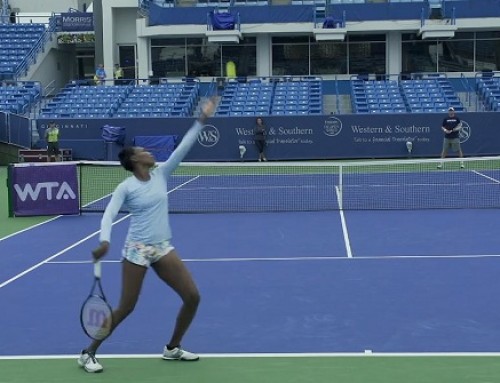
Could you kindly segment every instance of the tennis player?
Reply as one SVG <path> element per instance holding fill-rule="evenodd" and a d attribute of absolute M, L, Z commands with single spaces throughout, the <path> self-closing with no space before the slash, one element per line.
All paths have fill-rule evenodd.
<path fill-rule="evenodd" d="M 267 160 L 265 156 L 266 140 L 266 126 L 265 126 L 262 118 L 258 117 L 256 120 L 256 125 L 254 129 L 255 144 L 256 144 L 259 154 L 258 162 L 264 161 L 268 161 Z"/>
<path fill-rule="evenodd" d="M 109 252 L 112 223 L 119 212 L 122 205 L 126 205 L 131 215 L 131 219 L 123 250 L 121 299 L 118 306 L 113 312 L 113 330 L 133 311 L 139 296 L 147 269 L 151 266 L 158 276 L 179 295 L 183 303 L 178 314 L 172 336 L 163 349 L 163 359 L 170 360 L 197 361 L 200 357 L 181 348 L 181 342 L 196 313 L 200 299 L 198 290 L 189 272 L 179 257 L 171 242 L 172 235 L 169 223 L 167 189 L 167 178 L 174 171 L 196 141 L 205 120 L 213 113 L 215 106 L 211 100 L 204 105 L 200 116 L 187 133 L 179 145 L 167 161 L 154 168 L 155 160 L 150 153 L 139 147 L 126 147 L 119 154 L 121 165 L 133 174 L 117 186 L 105 210 L 101 223 L 100 244 L 92 253 L 95 260 L 101 259 Z M 82 351 L 77 363 L 88 372 L 100 372 L 104 369 L 94 355 L 103 341 L 94 341 Z"/>
<path fill-rule="evenodd" d="M 459 135 L 462 128 L 462 123 L 460 119 L 456 116 L 454 107 L 449 107 L 448 112 L 448 116 L 443 119 L 442 126 L 441 128 L 444 133 L 443 146 L 441 154 L 441 158 L 443 159 L 447 156 L 449 148 L 450 149 L 458 153 L 458 157 L 463 158 L 463 153 L 461 147 Z M 441 169 L 443 166 L 443 162 L 438 163 L 438 169 Z M 459 167 L 464 168 L 464 163 L 462 160 Z"/>

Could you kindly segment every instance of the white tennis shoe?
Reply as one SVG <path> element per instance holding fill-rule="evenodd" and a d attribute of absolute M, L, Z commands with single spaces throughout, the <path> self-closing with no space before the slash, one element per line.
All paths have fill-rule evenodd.
<path fill-rule="evenodd" d="M 165 360 L 172 360 L 191 361 L 195 361 L 199 360 L 199 356 L 195 354 L 182 349 L 182 348 L 178 347 L 174 348 L 175 349 L 169 350 L 165 345 L 162 357 Z"/>
<path fill-rule="evenodd" d="M 103 367 L 102 366 L 98 361 L 93 353 L 90 353 L 85 350 L 83 350 L 80 355 L 77 361 L 78 365 L 83 368 L 86 372 L 93 373 L 98 373 L 103 371 Z"/>

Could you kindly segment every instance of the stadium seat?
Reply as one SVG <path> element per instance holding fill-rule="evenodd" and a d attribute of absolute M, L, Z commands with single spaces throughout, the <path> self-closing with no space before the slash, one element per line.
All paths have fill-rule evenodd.
<path fill-rule="evenodd" d="M 430 76 L 429 78 L 404 80 L 400 81 L 400 88 L 403 95 L 409 108 L 410 112 L 440 112 L 447 109 L 449 106 L 453 106 L 460 110 L 464 110 L 463 106 L 447 78 L 438 74 L 437 76 Z"/>
<path fill-rule="evenodd" d="M 397 113 L 401 113 L 401 110 L 406 110 L 403 96 L 395 81 L 385 80 L 370 80 L 358 78 L 351 79 L 351 92 L 352 108 L 355 113 Z"/>

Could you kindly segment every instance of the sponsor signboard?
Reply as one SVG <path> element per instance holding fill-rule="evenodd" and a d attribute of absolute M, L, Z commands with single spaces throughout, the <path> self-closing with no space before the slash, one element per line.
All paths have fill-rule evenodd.
<path fill-rule="evenodd" d="M 69 214 L 79 214 L 79 197 L 76 164 L 39 165 L 27 164 L 24 166 L 15 166 L 10 168 L 10 185 L 9 183 L 13 215 L 18 216 L 31 216 Z"/>
<path fill-rule="evenodd" d="M 94 31 L 93 13 L 78 12 L 69 12 L 67 13 L 61 13 L 61 31 L 66 31 L 70 32 L 79 31 Z"/>

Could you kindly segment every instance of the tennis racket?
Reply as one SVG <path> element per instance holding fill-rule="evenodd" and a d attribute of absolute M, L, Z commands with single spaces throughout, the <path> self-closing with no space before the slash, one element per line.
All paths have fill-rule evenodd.
<path fill-rule="evenodd" d="M 112 314 L 112 309 L 105 297 L 101 283 L 101 263 L 98 261 L 94 263 L 94 281 L 89 295 L 82 305 L 80 315 L 80 321 L 82 328 L 86 335 L 95 340 L 102 340 L 109 336 L 112 330 L 112 325 L 113 321 Z"/>

